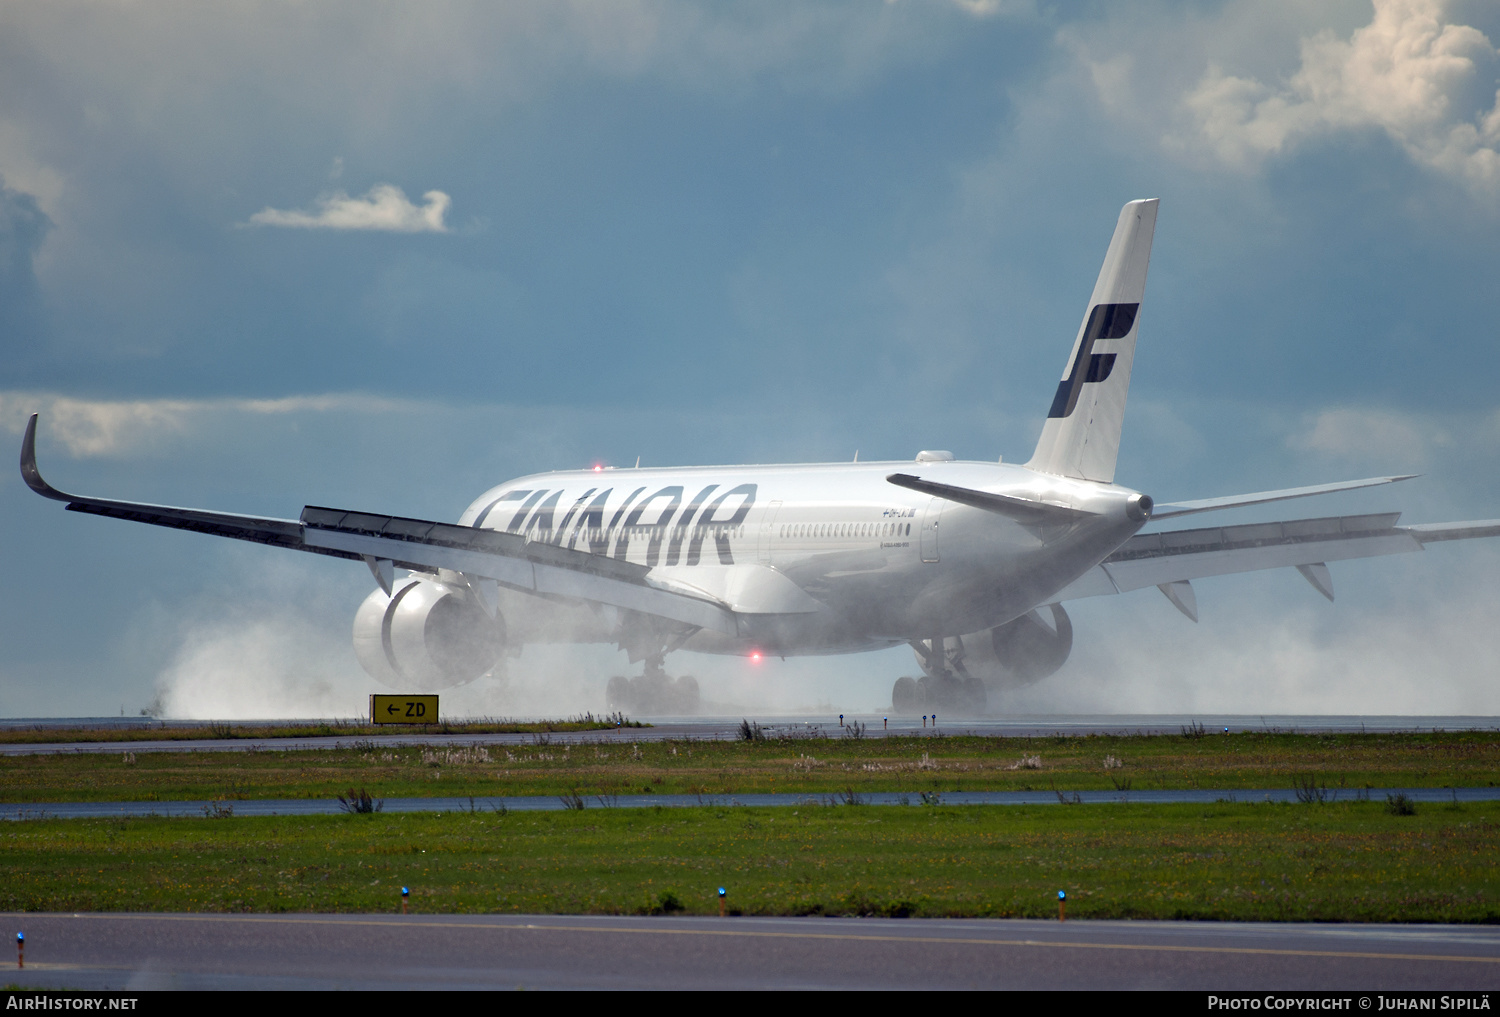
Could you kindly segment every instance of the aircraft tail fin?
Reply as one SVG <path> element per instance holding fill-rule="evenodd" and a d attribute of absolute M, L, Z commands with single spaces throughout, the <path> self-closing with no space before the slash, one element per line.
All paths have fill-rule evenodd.
<path fill-rule="evenodd" d="M 1129 202 L 1123 207 L 1062 380 L 1057 390 L 1034 455 L 1027 466 L 1037 471 L 1102 482 L 1113 482 L 1136 340 L 1138 319 L 1146 279 L 1159 199 L 1146 199 Z"/>

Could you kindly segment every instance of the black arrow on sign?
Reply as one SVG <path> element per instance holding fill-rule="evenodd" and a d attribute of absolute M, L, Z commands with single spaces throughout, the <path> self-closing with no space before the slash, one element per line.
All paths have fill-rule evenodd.
<path fill-rule="evenodd" d="M 389 704 L 387 708 L 388 714 L 395 714 L 399 712 L 399 707 L 395 704 Z"/>

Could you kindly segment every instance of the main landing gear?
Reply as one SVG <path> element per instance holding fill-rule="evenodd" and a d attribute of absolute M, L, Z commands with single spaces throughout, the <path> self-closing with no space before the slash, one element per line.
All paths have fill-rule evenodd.
<path fill-rule="evenodd" d="M 987 693 L 983 682 L 966 671 L 963 666 L 963 647 L 961 638 L 953 638 L 910 641 L 925 674 L 918 678 L 902 676 L 893 686 L 892 707 L 894 712 L 908 716 L 931 712 L 952 716 L 974 716 L 983 714 L 987 704 Z"/>
<path fill-rule="evenodd" d="M 607 688 L 608 709 L 621 711 L 630 716 L 689 715 L 699 712 L 700 694 L 697 680 L 689 675 L 671 679 L 664 671 L 663 658 L 659 656 L 645 659 L 645 672 L 641 677 L 633 678 L 618 675 L 610 678 Z"/>

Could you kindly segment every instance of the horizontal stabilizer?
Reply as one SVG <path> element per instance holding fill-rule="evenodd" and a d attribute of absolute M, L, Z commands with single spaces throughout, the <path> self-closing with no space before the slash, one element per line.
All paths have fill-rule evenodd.
<path fill-rule="evenodd" d="M 944 484 L 900 473 L 887 476 L 887 481 L 897 486 L 943 498 L 950 501 L 1009 517 L 1023 523 L 1068 523 L 1093 514 L 1070 506 Z"/>
<path fill-rule="evenodd" d="M 1349 481 L 1189 501 L 1157 504 L 1152 513 L 1153 521 L 1189 514 L 1240 507 L 1382 485 L 1412 479 L 1419 475 L 1401 475 Z"/>

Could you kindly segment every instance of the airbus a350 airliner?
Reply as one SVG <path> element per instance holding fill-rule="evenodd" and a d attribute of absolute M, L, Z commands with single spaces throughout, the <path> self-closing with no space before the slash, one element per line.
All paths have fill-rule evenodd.
<path fill-rule="evenodd" d="M 1168 504 L 1113 482 L 1158 206 L 1154 198 L 1124 206 L 1033 456 L 1025 465 L 957 460 L 947 451 L 922 451 L 913 461 L 570 471 L 523 477 L 485 491 L 453 524 L 310 506 L 295 521 L 73 496 L 43 481 L 35 462 L 35 414 L 25 433 L 20 470 L 34 492 L 66 503 L 68 509 L 364 561 L 378 584 L 354 616 L 354 651 L 375 680 L 405 692 L 431 691 L 473 682 L 531 643 L 588 642 L 618 645 L 645 674 L 609 682 L 610 705 L 642 713 L 690 713 L 698 706 L 696 682 L 666 677 L 663 658 L 678 649 L 720 654 L 780 656 L 849 653 L 910 644 L 923 675 L 896 681 L 892 705 L 898 713 L 983 711 L 988 691 L 1029 684 L 1055 672 L 1071 652 L 1072 630 L 1064 602 L 1156 586 L 1182 612 L 1196 621 L 1195 578 L 1293 566 L 1327 598 L 1334 597 L 1327 562 L 1422 550 L 1430 542 L 1500 535 L 1500 520 L 1398 526 L 1399 512 L 1141 533 L 1147 524 L 1192 514 L 1409 480 L 1394 476 Z"/>

